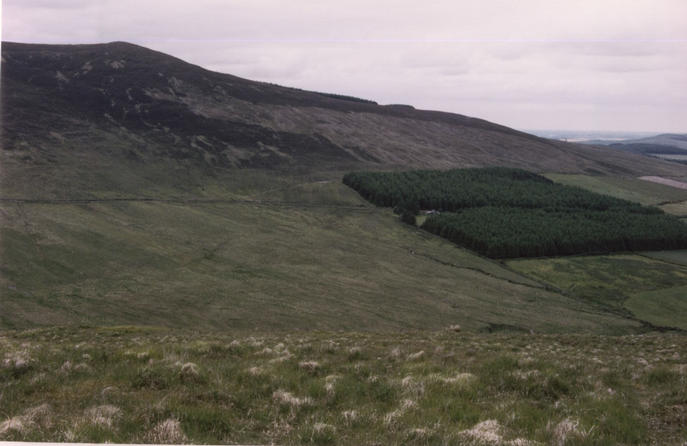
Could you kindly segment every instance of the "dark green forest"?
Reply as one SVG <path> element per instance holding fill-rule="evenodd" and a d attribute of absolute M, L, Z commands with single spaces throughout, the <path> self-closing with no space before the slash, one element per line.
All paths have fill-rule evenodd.
<path fill-rule="evenodd" d="M 422 225 L 423 229 L 487 256 L 495 258 L 532 257 L 643 250 L 678 249 L 687 248 L 687 227 L 678 218 L 665 214 L 659 209 L 587 191 L 579 188 L 557 184 L 542 176 L 519 169 L 498 168 L 457 169 L 442 171 L 425 170 L 400 172 L 356 172 L 345 175 L 343 182 L 357 191 L 367 200 L 379 206 L 393 207 L 405 223 L 414 223 L 414 216 L 422 210 L 434 210 L 439 212 L 429 216 Z"/>

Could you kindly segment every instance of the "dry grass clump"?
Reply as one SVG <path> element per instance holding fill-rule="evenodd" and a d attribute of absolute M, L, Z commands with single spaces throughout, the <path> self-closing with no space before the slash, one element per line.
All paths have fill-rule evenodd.
<path fill-rule="evenodd" d="M 100 395 L 102 398 L 106 398 L 118 392 L 119 389 L 115 386 L 106 386 L 101 390 Z"/>
<path fill-rule="evenodd" d="M 156 425 L 152 430 L 147 433 L 145 438 L 147 442 L 161 444 L 175 444 L 184 443 L 188 440 L 181 427 L 180 421 L 172 418 L 169 418 Z"/>
<path fill-rule="evenodd" d="M 333 396 L 335 392 L 336 382 L 340 379 L 340 375 L 328 375 L 325 379 L 325 392 L 326 390 L 328 396 Z"/>
<path fill-rule="evenodd" d="M 4 435 L 12 431 L 16 431 L 17 432 L 22 433 L 26 430 L 22 416 L 17 416 L 19 417 L 14 417 L 4 421 L 0 425 L 0 439 Z"/>
<path fill-rule="evenodd" d="M 533 370 L 522 371 L 524 370 L 516 370 L 512 372 L 512 376 L 514 376 L 514 377 L 522 380 L 526 380 L 530 378 L 535 378 L 541 376 L 541 372 L 540 371 L 536 369 L 531 369 Z"/>
<path fill-rule="evenodd" d="M 348 360 L 351 361 L 357 361 L 363 359 L 364 356 L 362 347 L 358 346 L 354 346 L 348 349 Z"/>
<path fill-rule="evenodd" d="M 425 392 L 425 388 L 424 383 L 420 381 L 409 375 L 401 379 L 401 386 L 405 394 L 413 396 L 418 397 L 422 396 Z"/>
<path fill-rule="evenodd" d="M 359 417 L 359 413 L 355 410 L 346 410 L 341 413 L 341 415 L 345 424 L 349 426 L 356 422 L 357 421 Z"/>
<path fill-rule="evenodd" d="M 131 358 L 135 358 L 142 361 L 148 360 L 151 356 L 149 351 L 146 350 L 142 351 L 126 350 L 123 354 L 127 357 Z"/>
<path fill-rule="evenodd" d="M 553 429 L 552 433 L 556 446 L 565 446 L 569 438 L 574 438 L 583 439 L 587 437 L 589 432 L 582 430 L 579 425 L 579 421 L 575 419 L 567 418 L 558 423 Z"/>
<path fill-rule="evenodd" d="M 490 419 L 480 422 L 471 428 L 460 432 L 459 437 L 469 444 L 473 444 L 480 445 L 484 444 L 489 445 L 497 445 L 502 443 L 501 427 L 497 420 Z"/>
<path fill-rule="evenodd" d="M 406 358 L 410 361 L 417 361 L 423 358 L 425 354 L 426 353 L 422 350 L 417 352 L 409 354 Z"/>
<path fill-rule="evenodd" d="M 504 441 L 502 433 L 503 429 L 497 420 L 486 420 L 478 423 L 471 428 L 459 432 L 458 436 L 464 444 L 471 445 L 493 445 L 516 446 L 533 446 L 538 443 L 522 438 L 517 438 L 513 440 Z"/>
<path fill-rule="evenodd" d="M 257 366 L 254 366 L 247 369 L 248 374 L 249 374 L 252 376 L 259 376 L 264 374 L 265 373 L 263 369 L 262 368 Z"/>
<path fill-rule="evenodd" d="M 62 365 L 59 370 L 61 371 L 59 372 L 66 373 L 64 374 L 71 372 L 73 368 L 73 365 L 71 361 L 67 360 Z"/>
<path fill-rule="evenodd" d="M 400 408 L 386 414 L 383 419 L 383 422 L 386 427 L 389 428 L 398 424 L 399 419 L 405 414 L 405 410 Z"/>
<path fill-rule="evenodd" d="M 395 347 L 390 351 L 389 356 L 389 358 L 393 360 L 397 360 L 401 358 L 401 350 L 399 347 Z"/>
<path fill-rule="evenodd" d="M 312 374 L 313 373 L 317 372 L 320 368 L 321 367 L 319 362 L 311 360 L 307 361 L 301 361 L 298 365 L 300 369 Z"/>
<path fill-rule="evenodd" d="M 118 407 L 111 405 L 101 405 L 86 409 L 84 414 L 87 420 L 92 424 L 104 427 L 111 428 L 114 424 L 121 416 L 121 411 Z"/>
<path fill-rule="evenodd" d="M 318 422 L 313 425 L 313 429 L 314 433 L 319 434 L 321 434 L 329 432 L 333 433 L 337 430 L 336 429 L 335 427 L 329 424 Z"/>
<path fill-rule="evenodd" d="M 535 362 L 534 358 L 528 355 L 521 357 L 517 362 L 519 367 L 525 367 Z"/>
<path fill-rule="evenodd" d="M 324 353 L 334 354 L 335 353 L 339 350 L 340 344 L 337 342 L 331 339 L 329 339 L 321 344 L 320 349 L 321 352 Z"/>
<path fill-rule="evenodd" d="M 401 401 L 399 408 L 386 414 L 383 419 L 383 423 L 387 428 L 400 427 L 400 418 L 402 417 L 410 410 L 417 408 L 417 403 L 413 400 L 409 399 L 405 399 Z"/>
<path fill-rule="evenodd" d="M 418 406 L 417 402 L 411 399 L 403 399 L 400 406 L 402 410 L 406 411 L 412 409 L 417 408 Z"/>
<path fill-rule="evenodd" d="M 6 353 L 4 358 L 2 362 L 2 368 L 9 369 L 13 371 L 23 371 L 29 368 L 31 364 L 31 357 L 27 351 L 14 351 L 16 352 Z"/>
<path fill-rule="evenodd" d="M 471 373 L 460 373 L 449 377 L 445 377 L 438 374 L 433 374 L 429 375 L 428 379 L 445 384 L 454 385 L 465 385 L 473 383 L 477 380 L 477 376 Z"/>
<path fill-rule="evenodd" d="M 63 374 L 68 374 L 72 372 L 76 372 L 81 373 L 88 372 L 92 370 L 91 366 L 84 362 L 82 362 L 75 364 L 68 360 L 60 366 L 59 372 Z"/>
<path fill-rule="evenodd" d="M 277 353 L 277 356 L 268 362 L 272 364 L 276 364 L 284 362 L 294 357 L 294 355 L 285 347 L 283 343 L 278 343 L 275 347 L 273 351 Z"/>
<path fill-rule="evenodd" d="M 308 397 L 300 398 L 295 396 L 289 392 L 282 390 L 278 390 L 274 392 L 273 391 L 272 400 L 281 405 L 289 406 L 293 408 L 297 408 L 301 406 L 313 404 L 312 398 Z"/>
<path fill-rule="evenodd" d="M 264 345 L 265 342 L 264 339 L 257 338 L 253 336 L 251 336 L 242 341 L 244 344 L 252 348 L 258 348 Z"/>
<path fill-rule="evenodd" d="M 301 441 L 316 444 L 331 444 L 335 442 L 336 427 L 326 423 L 320 422 L 316 422 L 305 430 L 305 434 L 301 436 Z"/>
<path fill-rule="evenodd" d="M 46 429 L 50 427 L 52 423 L 52 410 L 48 404 L 42 404 L 42 405 L 31 408 L 25 410 L 22 415 L 13 417 L 0 423 L 0 438 L 14 431 L 23 434 L 37 428 Z"/>
<path fill-rule="evenodd" d="M 198 365 L 192 362 L 188 362 L 183 364 L 182 363 L 180 370 L 182 376 L 192 378 L 199 377 L 200 373 Z"/>
<path fill-rule="evenodd" d="M 413 443 L 418 443 L 418 442 L 422 443 L 427 442 L 434 433 L 433 429 L 425 428 L 411 428 L 406 431 L 406 441 L 409 441 Z"/>
<path fill-rule="evenodd" d="M 510 440 L 506 442 L 506 446 L 540 446 L 541 444 L 535 441 L 530 440 L 521 438 L 515 438 L 517 439 Z"/>
<path fill-rule="evenodd" d="M 92 369 L 89 365 L 83 362 L 77 364 L 73 367 L 73 371 L 83 373 L 90 372 Z"/>

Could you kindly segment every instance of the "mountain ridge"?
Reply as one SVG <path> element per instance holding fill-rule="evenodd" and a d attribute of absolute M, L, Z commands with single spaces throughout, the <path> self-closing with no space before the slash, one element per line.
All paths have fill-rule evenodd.
<path fill-rule="evenodd" d="M 306 166 L 321 168 L 348 166 L 367 168 L 439 168 L 502 165 L 539 171 L 630 175 L 654 174 L 681 177 L 686 171 L 680 166 L 601 148 L 591 148 L 545 139 L 480 119 L 453 113 L 416 109 L 412 106 L 382 105 L 363 99 L 280 86 L 211 71 L 166 54 L 126 42 L 77 45 L 54 45 L 2 42 L 3 125 L 3 150 L 11 153 L 9 162 L 51 164 L 67 148 L 72 152 L 92 151 L 135 161 L 154 161 L 166 157 L 186 163 L 220 168 Z"/>

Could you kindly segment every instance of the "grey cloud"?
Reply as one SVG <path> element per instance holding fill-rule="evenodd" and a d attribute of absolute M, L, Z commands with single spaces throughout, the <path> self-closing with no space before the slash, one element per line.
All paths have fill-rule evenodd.
<path fill-rule="evenodd" d="M 21 2 L 21 9 L 37 8 L 41 8 L 58 10 L 67 9 L 77 9 L 89 8 L 94 5 L 94 1 L 84 0 L 25 0 Z M 15 2 L 5 1 L 5 6 L 13 7 Z"/>

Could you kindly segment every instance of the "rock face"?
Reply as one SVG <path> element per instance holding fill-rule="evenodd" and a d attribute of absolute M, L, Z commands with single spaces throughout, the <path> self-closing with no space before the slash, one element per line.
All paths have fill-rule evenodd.
<path fill-rule="evenodd" d="M 273 167 L 296 166 L 341 167 L 345 166 L 404 167 L 444 167 L 502 165 L 542 171 L 598 173 L 680 175 L 686 171 L 685 167 L 601 148 L 580 146 L 540 138 L 479 119 L 449 113 L 417 110 L 410 106 L 396 105 L 383 106 L 371 101 L 339 95 L 311 92 L 248 80 L 206 70 L 161 53 L 123 42 L 91 45 L 41 45 L 2 42 L 2 113 L 3 149 L 24 163 L 47 163 L 62 150 L 99 152 L 141 161 L 170 159 L 216 167 Z"/>

